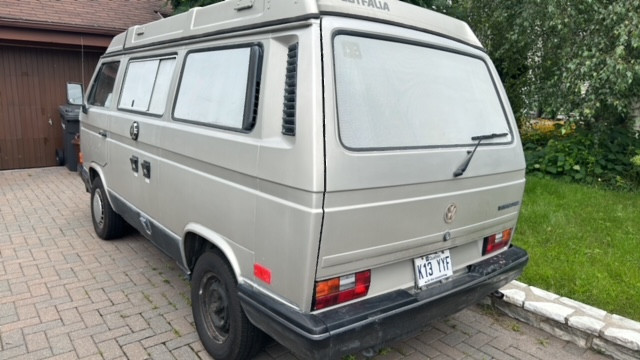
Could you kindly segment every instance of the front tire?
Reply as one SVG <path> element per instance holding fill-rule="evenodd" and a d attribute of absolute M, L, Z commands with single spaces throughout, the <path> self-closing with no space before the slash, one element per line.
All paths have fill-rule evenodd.
<path fill-rule="evenodd" d="M 210 355 L 217 360 L 235 360 L 248 359 L 259 351 L 263 343 L 264 334 L 249 321 L 241 307 L 238 296 L 236 279 L 229 265 L 217 252 L 206 252 L 198 259 L 193 272 L 191 291 L 192 307 L 196 328 L 203 345 Z"/>
<path fill-rule="evenodd" d="M 99 238 L 106 240 L 118 238 L 123 235 L 125 227 L 125 223 L 121 216 L 113 210 L 106 195 L 106 192 L 99 176 L 92 181 L 91 198 L 91 210 L 94 229 Z"/>

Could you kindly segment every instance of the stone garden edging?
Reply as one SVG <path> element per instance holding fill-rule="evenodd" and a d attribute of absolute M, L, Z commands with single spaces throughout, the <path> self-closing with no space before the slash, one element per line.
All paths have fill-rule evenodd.
<path fill-rule="evenodd" d="M 618 359 L 640 359 L 640 323 L 596 308 L 525 284 L 514 280 L 499 290 L 504 296 L 492 296 L 490 301 L 497 308 L 510 316 L 549 333 L 566 341 L 570 341 L 582 347 L 591 349 Z"/>

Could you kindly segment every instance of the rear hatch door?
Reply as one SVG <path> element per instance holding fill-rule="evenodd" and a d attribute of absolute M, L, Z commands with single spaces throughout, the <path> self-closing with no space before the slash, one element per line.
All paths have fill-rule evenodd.
<path fill-rule="evenodd" d="M 388 25 L 335 17 L 326 17 L 322 19 L 325 85 L 326 173 L 325 213 L 319 254 L 317 275 L 319 279 L 401 263 L 405 276 L 399 283 L 410 283 L 412 275 L 411 259 L 446 249 L 465 248 L 454 253 L 453 264 L 457 270 L 481 259 L 481 242 L 483 237 L 515 226 L 524 187 L 524 156 L 514 119 L 496 71 L 484 51 L 438 36 Z"/>

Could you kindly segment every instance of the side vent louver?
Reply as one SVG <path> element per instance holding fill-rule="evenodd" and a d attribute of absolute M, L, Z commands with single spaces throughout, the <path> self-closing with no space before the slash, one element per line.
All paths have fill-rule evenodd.
<path fill-rule="evenodd" d="M 283 111 L 283 115 L 282 134 L 290 136 L 295 136 L 296 124 L 296 105 L 297 83 L 297 71 L 298 49 L 298 43 L 289 46 L 288 51 L 288 56 L 286 72 Z"/>
<path fill-rule="evenodd" d="M 250 130 L 254 126 L 257 120 L 258 113 L 258 109 L 260 93 L 260 86 L 261 84 L 259 79 L 257 79 L 255 85 L 255 93 L 252 112 L 251 117 L 251 123 Z"/>

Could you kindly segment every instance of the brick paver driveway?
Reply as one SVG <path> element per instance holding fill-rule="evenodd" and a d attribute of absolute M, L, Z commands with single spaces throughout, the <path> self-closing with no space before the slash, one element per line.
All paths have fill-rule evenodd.
<path fill-rule="evenodd" d="M 195 332 L 191 314 L 188 282 L 172 261 L 139 235 L 133 232 L 121 240 L 103 241 L 95 236 L 90 219 L 89 198 L 78 176 L 61 167 L 0 172 L 0 359 L 71 359 L 80 358 L 111 359 L 118 358 L 187 359 L 208 358 Z M 412 338 L 383 349 L 376 359 L 599 359 L 603 357 L 552 337 L 548 334 L 496 313 L 474 307 L 437 323 Z M 272 341 L 257 358 L 264 359 L 288 359 L 293 357 L 287 350 Z"/>

